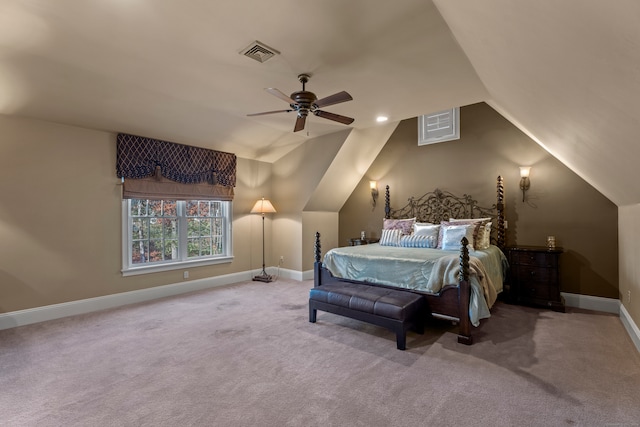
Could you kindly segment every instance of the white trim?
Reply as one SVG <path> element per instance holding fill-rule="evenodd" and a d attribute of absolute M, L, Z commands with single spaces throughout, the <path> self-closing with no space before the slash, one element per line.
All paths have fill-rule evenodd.
<path fill-rule="evenodd" d="M 620 308 L 620 318 L 624 326 L 637 349 L 640 353 L 640 330 L 631 317 L 625 307 L 621 303 Z"/>
<path fill-rule="evenodd" d="M 287 269 L 275 267 L 267 267 L 267 273 L 274 276 L 293 280 L 302 281 L 304 280 L 303 275 L 301 272 L 294 270 Z"/>
<path fill-rule="evenodd" d="M 0 330 L 56 319 L 64 317 L 92 312 L 151 300 L 235 283 L 250 280 L 249 272 L 242 272 L 160 286 L 110 295 L 23 310 L 0 314 Z"/>
<path fill-rule="evenodd" d="M 621 305 L 618 299 L 599 297 L 586 295 L 567 293 L 562 292 L 561 294 L 564 298 L 567 306 L 584 309 L 610 313 L 619 314 Z"/>
<path fill-rule="evenodd" d="M 234 258 L 233 251 L 233 220 L 233 203 L 229 201 L 216 201 L 221 203 L 223 224 L 225 228 L 224 245 L 224 254 L 193 258 L 189 258 L 186 252 L 187 244 L 187 229 L 186 200 L 176 200 L 177 221 L 179 230 L 178 251 L 178 258 L 166 261 L 140 264 L 131 264 L 132 255 L 131 232 L 134 221 L 130 215 L 131 205 L 131 199 L 123 199 L 121 204 L 122 234 L 122 264 L 121 273 L 122 277 L 190 268 L 194 267 L 219 264 L 232 262 Z"/>

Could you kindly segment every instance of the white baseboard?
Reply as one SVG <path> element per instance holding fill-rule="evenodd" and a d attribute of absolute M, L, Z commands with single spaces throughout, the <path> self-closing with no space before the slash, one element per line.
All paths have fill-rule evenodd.
<path fill-rule="evenodd" d="M 314 278 L 314 271 L 313 269 L 311 270 L 307 270 L 302 273 L 303 280 L 313 280 Z"/>
<path fill-rule="evenodd" d="M 638 351 L 640 352 L 640 330 L 633 320 L 624 306 L 625 305 L 620 305 L 620 318 L 624 326 L 632 340 Z"/>
<path fill-rule="evenodd" d="M 281 268 L 275 267 L 268 267 L 267 270 L 268 274 L 278 277 L 300 281 L 304 280 L 303 277 L 303 273 L 299 271 Z"/>
<path fill-rule="evenodd" d="M 562 293 L 567 306 L 610 313 L 619 315 L 622 322 L 626 330 L 637 349 L 640 353 L 640 330 L 631 317 L 628 312 L 618 299 L 598 297 L 592 296 L 566 293 Z"/>
<path fill-rule="evenodd" d="M 618 299 L 599 297 L 568 293 L 560 293 L 564 297 L 566 305 L 572 307 L 617 314 L 619 314 L 621 305 Z"/>
<path fill-rule="evenodd" d="M 242 272 L 166 285 L 81 300 L 45 306 L 0 314 L 0 330 L 56 319 L 64 317 L 92 312 L 151 300 L 230 284 L 250 280 L 252 276 L 250 272 Z"/>

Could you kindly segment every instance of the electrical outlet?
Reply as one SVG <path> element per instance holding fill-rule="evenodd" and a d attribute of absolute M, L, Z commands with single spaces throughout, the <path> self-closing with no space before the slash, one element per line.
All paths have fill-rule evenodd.
<path fill-rule="evenodd" d="M 282 266 L 284 263 L 284 256 L 280 256 L 279 262 L 280 263 L 278 264 Z"/>
<path fill-rule="evenodd" d="M 188 271 L 184 271 L 183 273 L 183 277 L 184 279 L 188 279 L 189 277 L 189 273 Z"/>
<path fill-rule="evenodd" d="M 627 303 L 630 303 L 631 301 L 631 290 L 628 290 L 627 295 Z"/>

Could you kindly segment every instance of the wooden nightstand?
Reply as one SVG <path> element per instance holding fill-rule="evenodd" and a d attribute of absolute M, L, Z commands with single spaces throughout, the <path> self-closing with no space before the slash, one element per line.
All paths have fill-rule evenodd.
<path fill-rule="evenodd" d="M 563 251 L 562 248 L 549 249 L 545 247 L 531 246 L 514 246 L 506 248 L 510 267 L 508 284 L 507 297 L 510 302 L 545 306 L 555 311 L 565 312 L 564 298 L 560 295 L 559 270 L 559 258 Z"/>

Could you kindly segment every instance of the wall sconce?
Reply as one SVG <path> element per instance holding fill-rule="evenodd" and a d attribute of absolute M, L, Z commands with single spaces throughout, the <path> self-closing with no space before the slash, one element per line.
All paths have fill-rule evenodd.
<path fill-rule="evenodd" d="M 530 187 L 530 181 L 529 176 L 531 167 L 525 166 L 521 166 L 520 169 L 520 174 L 521 178 L 520 183 L 520 189 L 522 190 L 523 196 L 523 203 L 525 200 L 525 193 Z"/>
<path fill-rule="evenodd" d="M 375 207 L 378 196 L 377 181 L 370 181 L 370 185 L 372 200 L 373 207 Z"/>

